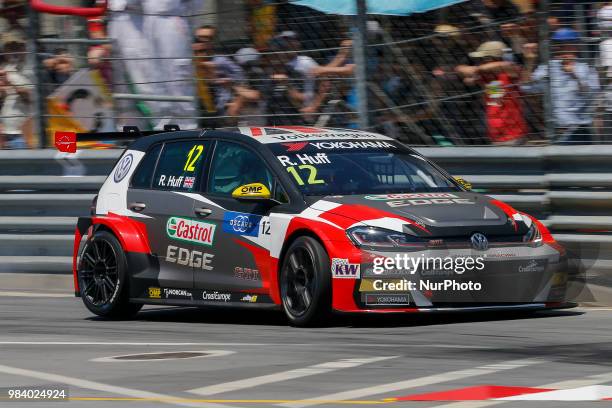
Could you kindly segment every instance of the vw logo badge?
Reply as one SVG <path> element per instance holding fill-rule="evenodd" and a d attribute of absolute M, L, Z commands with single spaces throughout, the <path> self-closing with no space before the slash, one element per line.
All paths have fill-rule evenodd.
<path fill-rule="evenodd" d="M 129 172 L 133 161 L 133 157 L 131 153 L 122 158 L 117 166 L 116 170 L 114 174 L 114 181 L 117 183 L 124 179 Z"/>
<path fill-rule="evenodd" d="M 473 248 L 477 250 L 484 251 L 488 249 L 488 241 L 485 235 L 481 233 L 474 233 L 471 237 L 471 244 Z"/>

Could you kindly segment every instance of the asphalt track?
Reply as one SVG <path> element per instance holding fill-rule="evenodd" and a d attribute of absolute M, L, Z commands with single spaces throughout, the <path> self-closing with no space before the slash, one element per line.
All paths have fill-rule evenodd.
<path fill-rule="evenodd" d="M 71 400 L 63 402 L 33 402 L 0 400 L 0 406 L 31 407 L 153 407 L 176 406 L 247 407 L 365 406 L 410 407 L 549 407 L 606 406 L 612 402 L 582 401 L 558 401 L 565 399 L 597 399 L 612 395 L 612 310 L 595 308 L 555 312 L 421 316 L 340 318 L 330 327 L 307 329 L 290 328 L 280 313 L 186 308 L 145 308 L 134 321 L 106 321 L 93 317 L 77 299 L 64 292 L 0 290 L 0 392 L 6 397 L 6 389 L 13 387 L 47 388 L 66 387 Z M 498 395 L 483 385 L 572 390 L 567 392 L 547 394 L 546 401 L 401 401 L 402 397 L 474 387 L 462 394 L 472 399 Z M 113 356 L 144 353 L 201 351 L 211 355 L 197 358 L 154 360 L 133 362 L 112 360 Z M 494 388 L 499 392 L 524 393 L 524 388 Z M 441 399 L 459 398 L 454 394 Z"/>

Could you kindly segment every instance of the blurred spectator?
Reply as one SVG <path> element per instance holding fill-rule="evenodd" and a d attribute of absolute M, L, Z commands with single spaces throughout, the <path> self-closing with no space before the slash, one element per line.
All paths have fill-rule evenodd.
<path fill-rule="evenodd" d="M 255 126 L 262 126 L 267 124 L 267 118 L 262 115 L 265 113 L 265 104 L 262 98 L 260 91 L 265 74 L 264 70 L 261 64 L 261 57 L 259 53 L 256 49 L 250 47 L 246 47 L 239 50 L 233 58 L 239 64 L 243 71 L 245 76 L 245 82 L 234 84 L 234 92 L 236 97 L 229 111 L 230 115 L 239 116 L 242 118 L 238 120 L 238 126 L 254 125 Z"/>
<path fill-rule="evenodd" d="M 121 93 L 154 94 L 156 90 L 151 83 L 157 79 L 156 64 L 151 62 L 153 54 L 150 44 L 145 37 L 143 29 L 143 13 L 140 0 L 108 0 L 108 36 L 114 40 L 114 54 L 118 59 L 113 62 L 113 75 L 115 82 L 128 85 L 116 85 L 114 91 Z M 135 103 L 130 101 L 120 100 L 116 102 L 117 112 L 129 112 L 134 107 L 141 116 L 158 116 L 162 113 L 160 103 L 155 101 L 140 101 Z M 145 124 L 125 119 L 125 124 L 135 124 L 142 128 L 151 127 L 150 123 Z"/>
<path fill-rule="evenodd" d="M 200 11 L 202 7 L 202 0 L 141 0 L 144 17 L 144 37 L 148 41 L 152 55 L 156 59 L 155 64 L 154 76 L 148 79 L 155 81 L 151 84 L 154 93 L 158 95 L 182 97 L 195 97 L 195 90 L 193 79 L 194 75 L 192 63 L 191 29 L 188 17 Z M 196 105 L 192 102 L 162 102 L 162 115 L 168 117 L 163 119 L 155 126 L 161 130 L 166 123 L 175 123 L 185 130 L 197 127 L 196 114 Z"/>
<path fill-rule="evenodd" d="M 302 81 L 299 73 L 292 69 L 288 63 L 290 59 L 289 54 L 282 52 L 287 50 L 289 46 L 285 38 L 276 38 L 270 41 L 269 49 L 270 53 L 266 54 L 264 66 L 266 70 L 266 79 L 264 82 L 263 95 L 267 114 L 270 115 L 268 122 L 273 125 L 292 125 L 301 122 L 298 118 L 305 99 L 305 96 L 302 90 Z"/>
<path fill-rule="evenodd" d="M 218 116 L 229 116 L 228 108 L 234 104 L 236 96 L 234 89 L 235 85 L 241 83 L 244 79 L 244 74 L 241 67 L 230 57 L 222 55 L 216 55 L 215 49 L 216 35 L 216 30 L 213 26 L 205 25 L 196 29 L 192 47 L 194 51 L 197 76 L 198 80 L 198 94 L 202 103 L 208 112 L 215 111 Z M 222 125 L 228 125 L 235 121 L 226 118 L 219 121 Z M 214 100 L 214 109 L 211 105 L 212 100 Z"/>
<path fill-rule="evenodd" d="M 612 125 L 612 2 L 608 2 L 603 4 L 597 15 L 598 22 L 602 40 L 600 44 L 600 59 L 602 67 L 605 69 L 603 77 L 603 84 L 605 88 L 605 114 L 603 118 L 603 133 L 609 136 Z"/>
<path fill-rule="evenodd" d="M 486 119 L 490 141 L 495 144 L 513 144 L 524 138 L 527 133 L 527 125 L 523 116 L 523 110 L 520 102 L 518 84 L 520 70 L 519 66 L 512 62 L 503 60 L 507 47 L 503 42 L 491 41 L 480 45 L 477 50 L 469 54 L 472 58 L 480 60 L 480 64 L 476 66 L 459 65 L 456 69 L 457 73 L 461 75 L 466 84 L 479 83 L 485 90 Z"/>
<path fill-rule="evenodd" d="M 420 59 L 434 78 L 434 92 L 440 93 L 439 98 L 453 98 L 440 103 L 440 113 L 441 119 L 447 121 L 447 129 L 444 129 L 444 136 L 452 138 L 459 138 L 461 144 L 486 144 L 486 129 L 482 116 L 479 112 L 483 112 L 483 103 L 481 97 L 481 85 L 475 82 L 464 81 L 455 70 L 456 65 L 470 65 L 469 45 L 465 37 L 457 27 L 445 24 L 436 26 L 434 32 L 439 35 L 432 38 L 430 46 L 422 47 L 425 54 Z"/>
<path fill-rule="evenodd" d="M 0 45 L 4 46 L 8 40 L 12 40 L 16 39 L 25 42 L 27 37 L 26 31 L 22 21 L 26 14 L 26 0 L 4 0 L 0 2 Z"/>
<path fill-rule="evenodd" d="M 68 52 L 68 50 L 59 48 L 55 50 L 54 54 L 51 58 L 46 58 L 43 62 L 50 83 L 54 85 L 54 87 L 61 85 L 75 72 L 74 59 Z"/>
<path fill-rule="evenodd" d="M 349 76 L 353 73 L 354 65 L 345 63 L 350 53 L 352 43 L 351 40 L 343 40 L 340 44 L 340 48 L 337 53 L 330 62 L 324 65 L 319 65 L 312 56 L 299 54 L 302 48 L 296 33 L 293 31 L 286 31 L 279 34 L 276 38 L 283 41 L 281 42 L 287 47 L 288 57 L 289 61 L 287 63 L 289 70 L 293 71 L 301 77 L 303 85 L 301 88 L 303 98 L 301 102 L 301 110 L 305 113 L 310 113 L 317 112 L 324 101 L 325 95 L 325 90 L 329 88 L 328 84 L 324 85 L 319 90 L 317 87 L 317 80 L 325 77 L 334 76 L 338 77 Z M 323 93 L 318 91 L 323 89 Z"/>
<path fill-rule="evenodd" d="M 113 81 L 112 76 L 112 67 L 111 62 L 106 59 L 112 56 L 112 44 L 98 44 L 90 47 L 87 53 L 87 60 L 90 68 L 98 70 L 98 71 L 104 80 L 106 84 L 112 84 Z M 107 38 L 106 30 L 103 24 L 98 21 L 89 21 L 88 23 L 90 39 L 97 40 L 101 40 Z"/>
<path fill-rule="evenodd" d="M 31 113 L 31 106 L 32 78 L 25 65 L 26 58 L 25 51 L 25 43 L 18 38 L 11 38 L 7 36 L 3 47 L 4 61 L 0 66 L 0 100 L 1 104 L 0 113 L 1 126 L 0 131 L 0 147 L 13 149 L 27 147 L 24 136 L 24 127 Z"/>
<path fill-rule="evenodd" d="M 553 47 L 553 53 L 549 68 L 546 63 L 539 65 L 534 71 L 534 67 L 538 57 L 536 44 L 527 44 L 525 54 L 527 63 L 523 81 L 528 83 L 521 88 L 528 92 L 542 92 L 550 70 L 551 94 L 553 115 L 559 136 L 558 141 L 562 143 L 590 143 L 593 139 L 593 119 L 596 99 L 595 92 L 599 90 L 599 81 L 596 69 L 585 62 L 578 61 L 578 50 L 576 43 L 580 40 L 577 32 L 568 28 L 563 28 L 556 31 L 552 37 Z"/>

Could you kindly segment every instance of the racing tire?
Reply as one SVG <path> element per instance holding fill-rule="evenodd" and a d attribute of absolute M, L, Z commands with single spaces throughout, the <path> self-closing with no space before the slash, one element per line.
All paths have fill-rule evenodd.
<path fill-rule="evenodd" d="M 303 327 L 325 325 L 331 316 L 331 278 L 329 257 L 323 246 L 314 238 L 307 236 L 298 237 L 290 246 L 283 259 L 280 275 L 280 290 L 283 309 L 291 325 Z"/>
<path fill-rule="evenodd" d="M 97 231 L 87 240 L 82 250 L 77 270 L 77 275 L 81 297 L 86 307 L 93 313 L 99 316 L 110 319 L 125 319 L 133 317 L 144 305 L 129 302 L 129 281 L 127 271 L 127 262 L 125 254 L 117 238 L 112 234 L 106 231 Z"/>

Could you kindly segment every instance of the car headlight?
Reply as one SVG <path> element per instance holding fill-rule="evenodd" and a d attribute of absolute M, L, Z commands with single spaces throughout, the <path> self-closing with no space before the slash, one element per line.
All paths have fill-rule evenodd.
<path fill-rule="evenodd" d="M 542 244 L 542 235 L 539 229 L 536 225 L 536 224 L 532 222 L 531 226 L 530 226 L 528 231 L 523 237 L 523 242 L 530 243 L 534 245 L 534 246 L 538 246 Z"/>
<path fill-rule="evenodd" d="M 424 247 L 427 241 L 412 235 L 376 227 L 355 227 L 347 230 L 347 235 L 356 246 L 364 249 L 383 250 L 395 250 L 399 248 L 406 249 L 416 249 Z"/>

